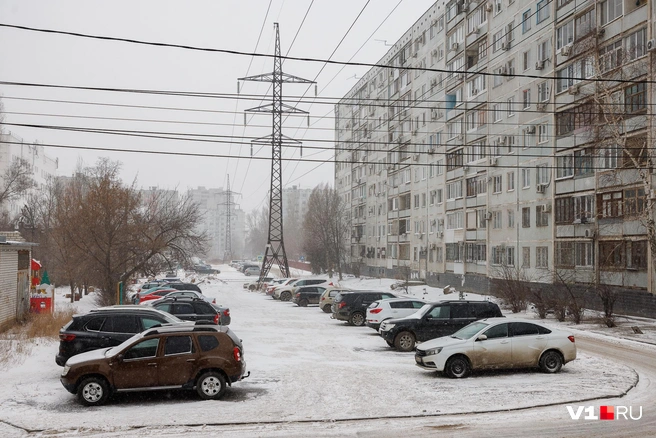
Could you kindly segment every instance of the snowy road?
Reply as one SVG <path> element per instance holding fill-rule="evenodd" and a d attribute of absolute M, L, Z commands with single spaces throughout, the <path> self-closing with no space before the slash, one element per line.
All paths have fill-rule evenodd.
<path fill-rule="evenodd" d="M 446 435 L 471 436 L 522 436 L 543 435 L 554 428 L 563 428 L 559 436 L 587 436 L 582 431 L 592 428 L 597 436 L 620 425 L 620 421 L 610 422 L 572 421 L 562 403 L 584 406 L 645 404 L 644 418 L 630 427 L 653 426 L 653 384 L 656 380 L 653 348 L 632 343 L 610 344 L 596 337 L 579 341 L 579 359 L 565 366 L 559 375 L 547 375 L 534 371 L 480 373 L 464 380 L 453 380 L 416 368 L 412 354 L 394 352 L 368 327 L 351 327 L 330 318 L 316 307 L 300 308 L 290 303 L 281 303 L 261 294 L 241 290 L 242 281 L 230 281 L 203 286 L 204 293 L 231 307 L 233 322 L 230 326 L 244 341 L 246 361 L 252 377 L 234 385 L 220 402 L 198 401 L 193 393 L 151 393 L 141 396 L 121 395 L 104 407 L 83 408 L 61 386 L 57 378 L 61 369 L 54 364 L 55 343 L 35 347 L 23 364 L 3 371 L 5 377 L 0 384 L 0 434 L 21 436 L 28 432 L 52 436 L 219 436 L 399 436 L 425 436 L 440 431 Z M 241 274 L 222 268 L 222 276 L 229 280 L 244 279 Z M 637 383 L 634 367 L 640 375 L 638 386 L 622 399 L 617 399 Z M 575 401 L 610 398 L 581 403 Z"/>

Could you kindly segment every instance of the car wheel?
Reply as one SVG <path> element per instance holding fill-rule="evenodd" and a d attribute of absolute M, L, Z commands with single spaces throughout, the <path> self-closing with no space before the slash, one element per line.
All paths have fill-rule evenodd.
<path fill-rule="evenodd" d="M 256 288 L 256 286 L 254 285 L 250 285 L 249 288 L 250 291 L 254 291 Z"/>
<path fill-rule="evenodd" d="M 563 360 L 561 355 L 557 351 L 551 350 L 544 353 L 540 359 L 539 364 L 540 369 L 546 373 L 556 373 L 560 371 L 563 365 Z"/>
<path fill-rule="evenodd" d="M 308 300 L 304 299 L 303 299 L 299 301 L 298 305 L 302 307 L 307 307 L 308 305 Z"/>
<path fill-rule="evenodd" d="M 87 406 L 95 406 L 104 404 L 110 395 L 109 386 L 107 382 L 104 378 L 96 377 L 90 377 L 83 380 L 78 387 L 77 395 L 80 402 Z"/>
<path fill-rule="evenodd" d="M 462 378 L 467 377 L 470 371 L 469 361 L 463 356 L 456 356 L 449 359 L 446 364 L 445 371 L 448 376 L 452 378 Z"/>
<path fill-rule="evenodd" d="M 412 333 L 407 331 L 403 331 L 398 334 L 397 335 L 394 340 L 394 345 L 397 350 L 404 352 L 409 352 L 414 350 L 415 344 L 415 337 Z"/>
<path fill-rule="evenodd" d="M 206 400 L 215 400 L 222 397 L 226 389 L 226 385 L 225 378 L 220 373 L 214 372 L 206 372 L 198 379 L 196 387 L 198 393 L 201 399 Z"/>
<path fill-rule="evenodd" d="M 291 299 L 291 293 L 289 292 L 284 292 L 280 294 L 280 297 L 281 301 L 290 301 Z"/>
<path fill-rule="evenodd" d="M 350 324 L 356 326 L 361 326 L 365 324 L 365 317 L 363 314 L 359 312 L 355 312 L 350 316 L 349 321 Z"/>
<path fill-rule="evenodd" d="M 323 306 L 322 310 L 326 313 L 332 313 L 331 307 L 330 305 L 326 305 L 324 306 Z"/>

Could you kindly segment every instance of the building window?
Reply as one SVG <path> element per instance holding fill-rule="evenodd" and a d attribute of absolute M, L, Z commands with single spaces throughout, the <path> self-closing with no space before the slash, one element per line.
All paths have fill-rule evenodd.
<path fill-rule="evenodd" d="M 512 172 L 508 172 L 507 175 L 507 190 L 509 191 L 513 191 L 515 188 L 514 171 Z"/>
<path fill-rule="evenodd" d="M 496 229 L 501 229 L 502 227 L 502 212 L 500 211 L 495 211 L 493 212 L 492 213 L 492 220 L 493 228 Z"/>
<path fill-rule="evenodd" d="M 594 267 L 594 247 L 592 242 L 576 242 L 575 251 L 575 266 L 580 267 Z"/>
<path fill-rule="evenodd" d="M 603 26 L 614 20 L 622 15 L 623 0 L 606 0 L 601 3 L 601 25 Z"/>
<path fill-rule="evenodd" d="M 456 150 L 447 154 L 446 159 L 447 171 L 449 171 L 462 167 L 463 165 L 464 152 L 462 148 L 457 150 Z"/>
<path fill-rule="evenodd" d="M 594 195 L 586 195 L 582 196 L 578 196 L 573 198 L 574 204 L 573 210 L 574 214 L 574 222 L 578 222 L 585 223 L 592 220 L 594 217 L 595 208 L 594 210 Z"/>
<path fill-rule="evenodd" d="M 463 212 L 456 212 L 452 213 L 447 213 L 447 229 L 460 229 L 464 228 L 464 219 Z"/>
<path fill-rule="evenodd" d="M 646 46 L 647 42 L 646 27 L 630 34 L 625 40 L 626 59 L 630 60 L 634 60 L 638 58 L 646 55 Z"/>
<path fill-rule="evenodd" d="M 549 83 L 545 81 L 538 84 L 538 101 L 541 102 L 545 102 L 549 100 L 550 94 L 550 90 Z"/>
<path fill-rule="evenodd" d="M 596 29 L 596 11 L 594 8 L 581 15 L 575 19 L 575 31 L 577 40 L 582 38 L 587 35 L 591 32 Z"/>
<path fill-rule="evenodd" d="M 522 268 L 530 268 L 530 247 L 522 247 Z"/>
<path fill-rule="evenodd" d="M 549 138 L 548 133 L 548 124 L 544 123 L 537 126 L 538 130 L 538 144 L 540 144 L 548 142 Z"/>
<path fill-rule="evenodd" d="M 587 148 L 574 152 L 574 174 L 577 176 L 584 176 L 593 174 L 594 168 L 593 169 L 594 161 L 594 152 L 592 148 Z"/>
<path fill-rule="evenodd" d="M 525 189 L 530 187 L 530 169 L 522 169 L 522 188 L 524 188 Z"/>
<path fill-rule="evenodd" d="M 555 265 L 558 267 L 574 267 L 574 242 L 564 241 L 556 241 L 555 244 Z"/>
<path fill-rule="evenodd" d="M 548 268 L 548 247 L 544 246 L 540 246 L 542 247 L 536 247 L 536 268 Z"/>
<path fill-rule="evenodd" d="M 501 265 L 514 266 L 515 260 L 514 247 L 497 246 L 499 247 L 492 247 L 492 259 L 491 261 L 493 265 Z"/>
<path fill-rule="evenodd" d="M 462 180 L 461 180 L 447 184 L 447 200 L 451 200 L 459 198 L 462 198 Z"/>
<path fill-rule="evenodd" d="M 515 227 L 514 211 L 512 210 L 507 210 L 508 222 L 508 227 L 512 229 L 513 228 Z"/>
<path fill-rule="evenodd" d="M 603 164 L 603 169 L 615 169 L 619 167 L 621 162 L 621 146 L 617 144 L 613 144 L 605 147 L 601 152 Z"/>
<path fill-rule="evenodd" d="M 526 89 L 522 91 L 523 104 L 523 108 L 525 109 L 529 109 L 531 104 L 531 96 L 530 89 Z"/>
<path fill-rule="evenodd" d="M 565 178 L 573 176 L 574 169 L 573 160 L 573 155 L 570 154 L 566 155 L 561 155 L 556 157 L 556 178 L 558 179 Z"/>
<path fill-rule="evenodd" d="M 522 208 L 522 227 L 525 228 L 530 228 L 530 207 L 526 207 Z"/>
<path fill-rule="evenodd" d="M 574 21 L 572 20 L 556 29 L 556 50 L 560 50 L 562 47 L 573 43 L 574 39 Z"/>
<path fill-rule="evenodd" d="M 606 268 L 618 269 L 625 267 L 625 246 L 623 241 L 599 241 L 599 263 L 601 267 Z"/>
<path fill-rule="evenodd" d="M 647 88 L 646 83 L 642 83 L 634 84 L 624 89 L 624 109 L 627 114 L 632 114 L 645 112 L 647 107 Z"/>
<path fill-rule="evenodd" d="M 540 0 L 537 4 L 536 21 L 538 24 L 549 18 L 550 14 L 549 6 L 551 2 L 551 0 Z"/>
<path fill-rule="evenodd" d="M 530 50 L 528 51 L 523 52 L 522 57 L 522 62 L 523 70 L 525 71 L 529 69 L 530 67 Z"/>
<path fill-rule="evenodd" d="M 571 224 L 574 220 L 574 205 L 573 198 L 569 197 L 563 198 L 555 198 L 555 224 Z"/>
<path fill-rule="evenodd" d="M 627 253 L 627 269 L 636 270 L 643 270 L 647 269 L 647 241 L 626 241 Z"/>
<path fill-rule="evenodd" d="M 502 177 L 501 175 L 497 175 L 493 177 L 493 193 L 501 193 L 502 191 Z"/>
<path fill-rule="evenodd" d="M 536 205 L 536 227 L 545 227 L 549 225 L 549 220 L 548 222 L 549 215 L 546 211 L 546 204 Z"/>
<path fill-rule="evenodd" d="M 511 97 L 507 99 L 507 117 L 510 117 L 514 115 L 514 97 Z"/>
<path fill-rule="evenodd" d="M 598 195 L 598 199 L 599 217 L 606 218 L 623 217 L 623 192 L 619 191 L 618 192 L 604 193 Z"/>
<path fill-rule="evenodd" d="M 522 33 L 524 33 L 528 32 L 531 28 L 531 10 L 526 10 L 522 15 Z"/>
<path fill-rule="evenodd" d="M 446 262 L 462 262 L 462 246 L 458 243 L 446 243 Z"/>
<path fill-rule="evenodd" d="M 643 188 L 633 188 L 624 190 L 624 205 L 625 209 L 624 214 L 631 216 L 639 215 L 643 213 L 645 209 L 646 201 L 645 196 L 645 192 Z"/>

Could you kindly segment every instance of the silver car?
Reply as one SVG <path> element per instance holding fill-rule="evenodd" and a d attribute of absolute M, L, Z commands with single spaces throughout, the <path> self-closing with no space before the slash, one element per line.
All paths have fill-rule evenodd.
<path fill-rule="evenodd" d="M 499 318 L 490 318 L 471 323 L 450 336 L 441 337 L 422 343 L 416 347 L 415 361 L 418 366 L 426 370 L 443 372 L 450 377 L 455 378 L 467 377 L 471 370 L 482 369 L 523 368 L 538 367 L 545 373 L 558 373 L 563 365 L 575 359 L 577 351 L 574 336 L 569 332 L 547 327 L 534 321 Z"/>

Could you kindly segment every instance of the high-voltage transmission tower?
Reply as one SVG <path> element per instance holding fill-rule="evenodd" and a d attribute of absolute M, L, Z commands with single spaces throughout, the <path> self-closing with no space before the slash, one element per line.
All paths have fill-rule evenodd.
<path fill-rule="evenodd" d="M 218 205 L 226 207 L 225 218 L 226 216 L 225 239 L 225 246 L 223 258 L 224 262 L 226 260 L 230 261 L 232 258 L 232 243 L 231 220 L 234 215 L 232 206 L 234 205 L 232 201 L 232 195 L 239 195 L 239 193 L 233 192 L 230 190 L 230 186 L 229 175 L 227 177 L 227 182 L 226 201 Z"/>
<path fill-rule="evenodd" d="M 248 112 L 264 112 L 272 114 L 272 135 L 252 140 L 253 144 L 272 145 L 272 152 L 269 215 L 269 228 L 266 248 L 258 283 L 262 282 L 269 272 L 273 263 L 277 264 L 283 277 L 290 277 L 287 257 L 284 246 L 283 233 L 282 175 L 282 167 L 281 158 L 283 145 L 301 143 L 282 134 L 282 117 L 283 113 L 298 114 L 308 114 L 307 112 L 282 103 L 282 83 L 311 84 L 315 82 L 287 74 L 282 72 L 282 62 L 279 31 L 278 23 L 273 23 L 276 35 L 274 63 L 274 69 L 272 73 L 239 78 L 240 81 L 247 81 L 268 82 L 272 83 L 273 93 L 272 104 L 269 104 L 246 110 Z"/>

